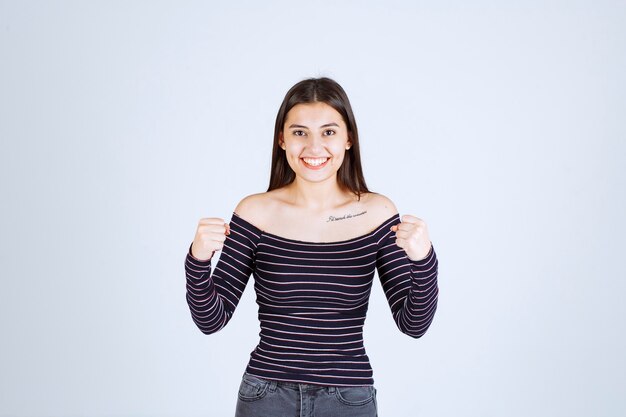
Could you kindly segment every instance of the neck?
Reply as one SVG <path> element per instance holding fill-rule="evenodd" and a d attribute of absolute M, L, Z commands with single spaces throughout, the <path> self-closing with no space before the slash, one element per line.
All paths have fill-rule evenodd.
<path fill-rule="evenodd" d="M 334 208 L 346 203 L 346 192 L 341 189 L 335 177 L 323 182 L 314 183 L 303 181 L 296 177 L 292 184 L 289 186 L 293 204 L 308 210 L 321 211 Z"/>

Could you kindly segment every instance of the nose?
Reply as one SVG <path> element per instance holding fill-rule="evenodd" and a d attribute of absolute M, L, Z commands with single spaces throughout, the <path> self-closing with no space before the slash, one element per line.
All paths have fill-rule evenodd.
<path fill-rule="evenodd" d="M 309 148 L 314 151 L 321 150 L 323 149 L 325 144 L 324 139 L 322 135 L 318 133 L 313 133 L 310 135 Z"/>

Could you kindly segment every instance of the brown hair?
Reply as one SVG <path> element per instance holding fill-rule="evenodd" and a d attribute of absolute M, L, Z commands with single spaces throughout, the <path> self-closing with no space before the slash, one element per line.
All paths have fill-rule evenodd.
<path fill-rule="evenodd" d="M 287 93 L 279 109 L 276 119 L 272 155 L 271 171 L 268 191 L 282 187 L 292 182 L 295 178 L 295 174 L 288 164 L 285 153 L 280 146 L 279 140 L 280 134 L 283 130 L 286 116 L 290 109 L 299 104 L 322 102 L 327 104 L 334 108 L 342 117 L 347 126 L 349 139 L 352 146 L 347 150 L 342 164 L 337 173 L 337 179 L 340 186 L 348 189 L 360 198 L 360 194 L 369 191 L 366 185 L 362 171 L 359 148 L 358 132 L 356 123 L 349 100 L 343 88 L 335 81 L 326 77 L 321 78 L 311 78 L 303 80 L 294 85 Z"/>

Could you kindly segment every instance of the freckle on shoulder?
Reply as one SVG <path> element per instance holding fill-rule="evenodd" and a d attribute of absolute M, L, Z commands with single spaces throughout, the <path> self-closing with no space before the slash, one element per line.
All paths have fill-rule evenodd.
<path fill-rule="evenodd" d="M 398 211 L 395 205 L 392 200 L 385 196 L 379 193 L 371 192 L 368 196 L 367 204 L 368 208 L 372 213 L 378 220 L 383 221 L 398 213 Z"/>
<path fill-rule="evenodd" d="M 261 215 L 268 211 L 268 206 L 269 200 L 267 191 L 263 193 L 252 194 L 245 197 L 239 202 L 234 211 L 237 215 L 252 224 L 257 225 L 262 223 Z"/>

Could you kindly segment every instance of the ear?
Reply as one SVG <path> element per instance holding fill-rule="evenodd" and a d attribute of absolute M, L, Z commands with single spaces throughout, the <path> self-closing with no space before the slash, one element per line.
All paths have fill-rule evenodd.
<path fill-rule="evenodd" d="M 281 149 L 286 150 L 284 142 L 283 131 L 279 132 L 278 141 L 279 147 L 280 145 Z"/>
<path fill-rule="evenodd" d="M 349 139 L 346 144 L 346 148 L 344 149 L 349 150 L 352 146 L 352 141 Z"/>

